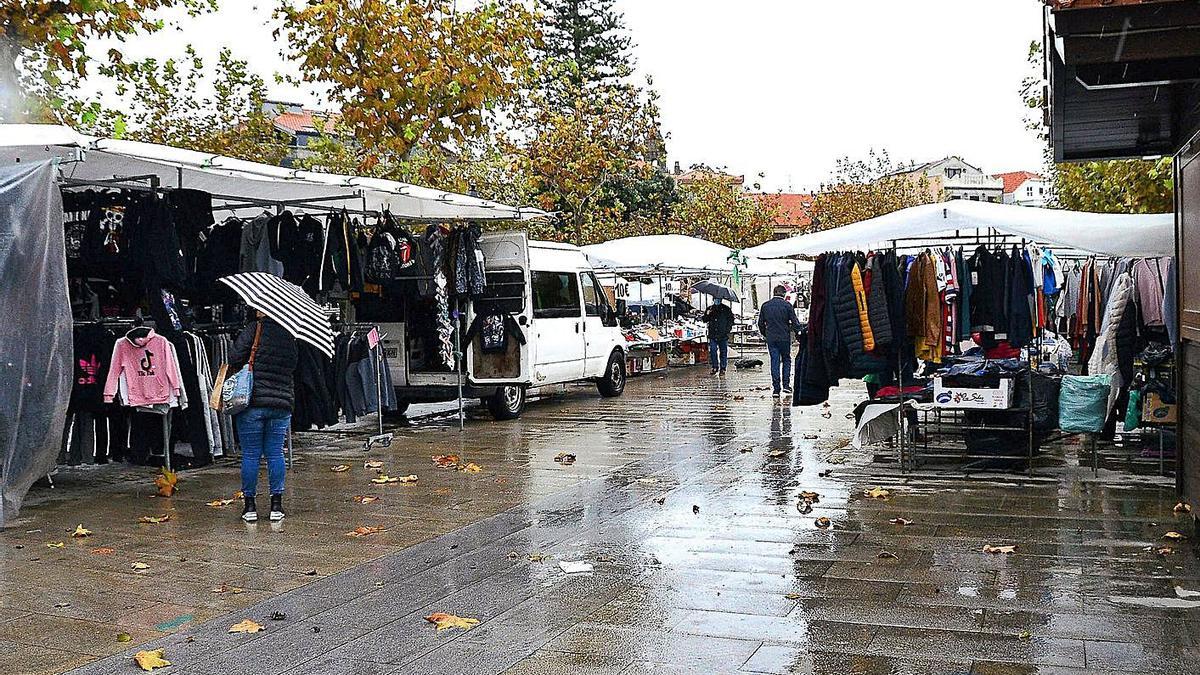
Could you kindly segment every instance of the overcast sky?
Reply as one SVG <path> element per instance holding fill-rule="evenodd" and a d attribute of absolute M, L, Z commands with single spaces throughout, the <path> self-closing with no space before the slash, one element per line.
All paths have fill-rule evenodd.
<path fill-rule="evenodd" d="M 863 156 L 870 148 L 887 149 L 894 159 L 924 161 L 954 153 L 990 172 L 1041 168 L 1041 149 L 1023 123 L 1024 111 L 1017 92 L 1027 70 L 1025 56 L 1029 42 L 1041 33 L 1041 1 L 1007 0 L 998 3 L 955 0 L 618 0 L 633 36 L 640 71 L 652 75 L 659 90 L 670 159 L 686 166 L 702 162 L 747 175 L 748 184 L 762 171 L 764 190 L 808 190 L 829 177 L 838 156 Z M 184 31 L 171 30 L 141 41 L 131 53 L 167 52 L 189 41 L 208 54 L 226 45 L 265 77 L 285 68 L 267 24 L 273 0 L 223 0 L 219 14 L 184 21 Z M 273 86 L 273 94 L 313 103 L 304 92 Z"/>

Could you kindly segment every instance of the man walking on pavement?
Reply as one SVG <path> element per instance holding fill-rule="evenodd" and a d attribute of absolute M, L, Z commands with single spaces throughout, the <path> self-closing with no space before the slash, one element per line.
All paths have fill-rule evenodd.
<path fill-rule="evenodd" d="M 707 326 L 707 332 L 709 347 L 709 356 L 713 375 L 724 375 L 728 364 L 728 345 L 729 337 L 735 321 L 732 310 L 718 297 L 706 311 L 703 318 Z"/>
<path fill-rule="evenodd" d="M 803 328 L 796 316 L 793 307 L 785 298 L 786 286 L 778 285 L 773 290 L 773 298 L 762 305 L 759 312 L 758 327 L 765 339 L 769 352 L 773 394 L 777 400 L 782 394 L 791 394 L 791 367 L 792 363 L 791 346 L 792 336 L 799 333 Z"/>

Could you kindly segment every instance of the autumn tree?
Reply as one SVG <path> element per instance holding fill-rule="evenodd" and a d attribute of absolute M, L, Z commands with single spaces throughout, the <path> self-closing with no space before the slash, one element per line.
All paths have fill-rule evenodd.
<path fill-rule="evenodd" d="M 576 89 L 584 89 L 591 84 L 621 84 L 632 74 L 633 64 L 630 52 L 632 40 L 625 30 L 623 16 L 614 8 L 615 0 L 541 0 L 541 6 L 544 17 L 542 27 L 545 38 L 544 52 L 548 60 L 555 61 L 565 66 L 566 83 Z M 549 84 L 555 86 L 559 83 L 552 78 Z"/>
<path fill-rule="evenodd" d="M 681 201 L 674 207 L 673 218 L 677 233 L 693 236 L 737 249 L 746 248 L 763 243 L 771 238 L 774 222 L 779 214 L 777 206 L 770 202 L 754 198 L 743 189 L 742 185 L 730 181 L 723 175 L 716 172 L 705 174 L 681 187 Z"/>
<path fill-rule="evenodd" d="M 56 90 L 71 90 L 87 73 L 94 56 L 88 52 L 94 40 L 108 38 L 123 40 L 138 33 L 152 32 L 163 28 L 163 22 L 154 16 L 157 10 L 174 7 L 182 7 L 193 13 L 215 8 L 217 0 L 63 0 L 52 2 L 20 0 L 1 0 L 0 6 L 0 89 L 0 121 L 10 122 L 48 119 L 65 101 L 53 95 Z M 103 63 L 118 64 L 124 59 L 122 51 L 113 48 L 104 57 Z M 31 87 L 50 92 L 50 97 L 28 95 Z"/>
<path fill-rule="evenodd" d="M 1045 161 L 1051 184 L 1050 205 L 1055 208 L 1102 213 L 1166 213 L 1174 211 L 1174 182 L 1171 158 L 1151 160 L 1139 159 L 1059 163 L 1054 163 L 1048 130 L 1045 124 L 1046 101 L 1042 42 L 1032 41 L 1027 53 L 1029 72 L 1021 84 L 1020 95 L 1029 112 L 1025 124 L 1045 145 Z"/>
<path fill-rule="evenodd" d="M 283 0 L 278 14 L 283 24 L 276 34 L 291 46 L 286 52 L 297 61 L 302 80 L 324 89 L 342 124 L 353 139 L 353 147 L 346 150 L 359 156 L 359 169 L 365 172 L 381 162 L 402 163 L 418 148 L 462 145 L 491 133 L 498 111 L 514 103 L 535 79 L 534 49 L 541 43 L 535 16 L 520 0 L 484 0 L 460 9 L 453 0 L 331 0 L 315 4 Z"/>
<path fill-rule="evenodd" d="M 912 168 L 892 162 L 886 150 L 878 152 L 871 150 L 865 159 L 842 158 L 838 160 L 831 180 L 821 186 L 814 195 L 810 211 L 814 231 L 831 228 L 867 219 L 910 207 L 937 201 L 939 197 L 927 177 L 923 173 L 905 170 Z"/>

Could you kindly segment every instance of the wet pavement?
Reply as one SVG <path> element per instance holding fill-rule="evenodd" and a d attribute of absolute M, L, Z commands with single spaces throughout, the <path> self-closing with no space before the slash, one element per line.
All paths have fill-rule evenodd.
<path fill-rule="evenodd" d="M 716 381 L 691 368 L 632 380 L 622 399 L 604 400 L 585 387 L 531 405 L 520 421 L 496 423 L 474 412 L 463 434 L 446 415 L 428 415 L 396 430 L 397 442 L 364 456 L 361 434 L 301 434 L 282 524 L 242 525 L 237 505 L 207 506 L 238 490 L 236 466 L 228 464 L 183 475 L 176 497 L 155 497 L 149 469 L 72 469 L 33 493 L 20 520 L 0 536 L 0 672 L 137 673 L 131 654 L 161 647 L 173 665 L 159 673 L 808 673 L 1188 673 L 1200 664 L 1200 593 L 1200 569 L 1188 516 L 1176 515 L 1172 481 L 1079 469 L 1074 447 L 1058 448 L 1068 459 L 1051 477 L 903 475 L 846 446 L 851 426 L 845 415 L 863 395 L 857 388 L 836 389 L 831 408 L 793 409 L 772 404 L 759 373 L 735 373 Z M 439 631 L 422 618 L 437 611 L 479 620 L 477 627 Z M 483 468 L 475 473 L 435 467 L 430 455 L 452 453 Z M 392 476 L 419 475 L 417 483 L 377 485 L 368 458 Z M 246 618 L 266 626 L 259 634 L 229 634 L 229 628 Z M 589 562 L 594 572 L 566 575 L 559 563 Z M 1016 546 L 1013 553 L 983 553 L 984 546 Z M 356 527 L 383 528 L 364 537 L 348 536 Z M 70 537 L 78 523 L 94 532 L 87 538 Z M 562 451 L 577 455 L 573 465 L 553 461 Z M 138 523 L 139 517 L 166 515 L 166 523 Z M 1163 539 L 1168 531 L 1184 532 L 1186 541 Z M 877 486 L 888 491 L 886 499 L 865 494 Z M 820 494 L 804 506 L 801 491 Z"/>

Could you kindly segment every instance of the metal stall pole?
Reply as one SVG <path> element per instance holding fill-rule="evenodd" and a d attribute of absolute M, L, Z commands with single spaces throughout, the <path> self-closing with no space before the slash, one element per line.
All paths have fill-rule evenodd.
<path fill-rule="evenodd" d="M 368 452 L 375 446 L 389 447 L 395 435 L 384 431 L 384 400 L 382 396 L 382 374 L 384 366 L 383 349 L 383 341 L 387 334 L 379 333 L 378 326 L 373 326 L 372 330 L 378 335 L 375 347 L 370 349 L 375 377 L 377 401 L 377 434 L 369 438 L 363 450 Z"/>
<path fill-rule="evenodd" d="M 454 336 L 458 402 L 458 418 L 461 431 L 465 430 L 465 416 L 463 394 L 463 357 L 461 341 L 461 323 L 460 312 L 458 308 L 459 303 L 456 299 L 455 304 L 456 308 L 452 313 L 454 321 Z"/>

